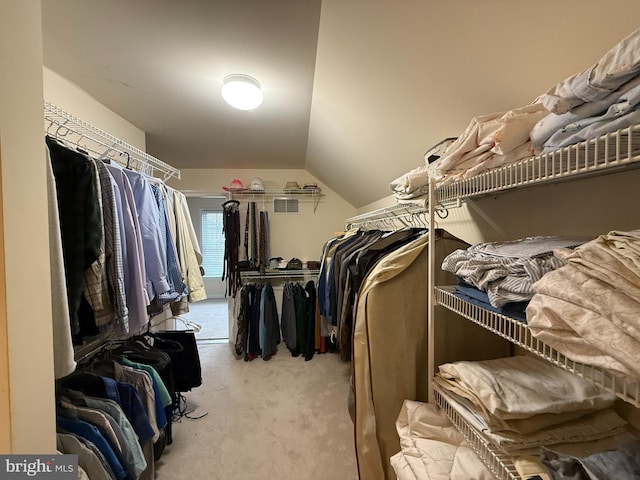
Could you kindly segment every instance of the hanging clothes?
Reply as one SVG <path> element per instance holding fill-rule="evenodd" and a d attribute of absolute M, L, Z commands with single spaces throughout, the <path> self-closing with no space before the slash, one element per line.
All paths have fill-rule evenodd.
<path fill-rule="evenodd" d="M 284 283 L 282 297 L 281 328 L 282 338 L 286 346 L 293 356 L 297 356 L 301 353 L 298 347 L 296 316 L 295 295 L 295 291 L 298 286 L 297 284 L 290 282 Z"/>
<path fill-rule="evenodd" d="M 146 286 L 144 263 L 144 253 L 141 240 L 137 209 L 128 177 L 124 173 L 123 168 L 112 161 L 106 166 L 114 181 L 114 187 L 116 194 L 116 205 L 118 212 L 119 227 L 121 234 L 121 247 L 123 255 L 123 270 L 127 303 L 129 311 L 129 325 L 131 331 L 139 331 L 148 323 L 147 307 L 150 303 Z"/>
<path fill-rule="evenodd" d="M 157 300 L 162 305 L 173 302 L 179 301 L 189 293 L 186 285 L 183 280 L 178 263 L 178 258 L 176 248 L 175 238 L 170 229 L 166 202 L 160 187 L 151 183 L 150 186 L 155 198 L 159 213 L 159 229 L 161 237 L 164 236 L 163 246 L 165 246 L 166 258 L 167 280 L 169 287 L 169 291 L 158 296 Z"/>
<path fill-rule="evenodd" d="M 74 373 L 59 380 L 56 385 L 56 396 L 58 400 L 58 426 L 65 425 L 75 429 L 77 435 L 89 434 L 101 441 L 95 434 L 101 435 L 106 442 L 102 446 L 108 455 L 114 455 L 129 479 L 153 479 L 154 461 L 159 460 L 166 446 L 172 443 L 171 426 L 173 409 L 177 397 L 173 375 L 172 358 L 168 352 L 182 350 L 182 345 L 171 338 L 162 338 L 150 333 L 131 337 L 96 353 L 93 357 L 83 361 Z M 76 418 L 97 426 L 97 431 L 84 425 L 79 430 Z M 97 423 L 101 417 L 112 417 L 107 428 Z M 117 468 L 118 464 L 114 462 L 109 468 Z M 108 452 L 107 445 L 112 449 L 113 453 Z M 160 349 L 156 344 L 161 345 L 165 350 Z"/>
<path fill-rule="evenodd" d="M 231 200 L 222 204 L 223 210 L 223 231 L 225 238 L 225 247 L 222 279 L 227 281 L 227 285 L 225 295 L 235 297 L 242 284 L 239 269 L 238 258 L 240 243 L 240 225 L 239 202 L 235 200 Z"/>
<path fill-rule="evenodd" d="M 424 233 L 381 258 L 366 276 L 359 290 L 354 321 L 353 346 L 353 391 L 355 406 L 354 432 L 360 477 L 372 480 L 390 478 L 394 475 L 388 459 L 400 450 L 395 421 L 405 399 L 426 401 L 428 376 L 427 365 L 427 315 L 428 305 L 426 292 L 428 288 L 427 259 L 429 248 L 436 248 L 436 258 L 441 259 L 446 255 L 458 248 L 464 248 L 467 244 L 443 231 L 438 231 L 436 245 L 428 245 L 428 235 Z M 437 283 L 454 281 L 454 275 L 439 271 Z"/>
<path fill-rule="evenodd" d="M 165 232 L 166 228 L 166 219 L 162 217 L 153 190 L 142 174 L 124 168 L 124 173 L 130 182 L 137 211 L 144 256 L 144 264 L 146 287 L 149 298 L 155 305 L 161 305 L 177 299 L 180 294 L 172 289 L 167 269 L 167 240 Z"/>
<path fill-rule="evenodd" d="M 277 347 L 281 340 L 280 331 L 280 324 L 274 292 L 272 287 L 269 283 L 265 283 L 262 287 L 260 307 L 260 327 L 261 349 L 261 356 L 263 360 L 268 360 L 277 353 Z"/>
<path fill-rule="evenodd" d="M 54 372 L 55 378 L 63 377 L 71 373 L 76 368 L 71 333 L 71 326 L 63 260 L 63 254 L 56 188 L 51 162 L 47 163 L 47 195 L 48 193 L 50 251 L 52 298 L 53 339 L 54 347 Z M 49 149 L 46 153 L 49 157 Z"/>
<path fill-rule="evenodd" d="M 257 206 L 255 202 L 248 202 L 245 219 L 244 242 L 244 254 L 251 268 L 266 268 L 269 262 L 269 234 L 268 211 L 258 211 Z"/>
<path fill-rule="evenodd" d="M 203 278 L 200 268 L 203 258 L 199 243 L 195 232 L 189 211 L 185 195 L 177 190 L 168 189 L 165 184 L 165 189 L 172 193 L 173 203 L 173 207 L 175 215 L 175 240 L 181 274 L 188 288 L 188 298 L 180 300 L 181 304 L 187 301 L 191 302 L 195 302 L 203 300 L 207 298 Z M 178 310 L 172 305 L 174 315 L 185 313 L 184 308 Z"/>
<path fill-rule="evenodd" d="M 246 286 L 249 290 L 247 298 L 247 308 L 246 306 L 247 318 L 245 332 L 245 338 L 244 343 L 246 347 L 244 354 L 245 361 L 249 361 L 261 356 L 260 339 L 260 299 L 262 291 L 259 285 L 252 284 Z"/>
<path fill-rule="evenodd" d="M 95 313 L 97 324 L 102 325 L 108 324 L 111 320 L 115 321 L 118 331 L 125 333 L 129 333 L 129 311 L 127 303 L 124 275 L 123 258 L 119 214 L 117 206 L 116 189 L 113 178 L 102 161 L 93 159 L 100 180 L 104 233 L 104 247 L 108 287 L 112 293 L 112 307 L 110 312 L 106 308 Z"/>
<path fill-rule="evenodd" d="M 269 234 L 268 211 L 259 211 L 259 218 L 258 241 L 258 267 L 262 269 L 266 268 L 269 263 Z"/>
<path fill-rule="evenodd" d="M 84 273 L 99 256 L 102 229 L 100 222 L 100 214 L 93 167 L 87 156 L 81 153 L 67 148 L 51 137 L 47 136 L 46 143 L 49 150 L 55 181 L 62 241 L 68 304 L 72 335 L 84 334 L 89 328 L 88 321 L 83 321 L 83 330 L 79 315 L 80 305 L 83 297 L 84 283 Z"/>
<path fill-rule="evenodd" d="M 103 326 L 109 323 L 113 320 L 113 310 L 108 285 L 106 266 L 105 237 L 104 209 L 101 184 L 97 165 L 93 159 L 89 158 L 90 164 L 93 171 L 93 177 L 97 194 L 99 221 L 101 235 L 100 236 L 99 253 L 97 258 L 84 273 L 84 287 L 83 291 L 85 299 L 91 308 L 94 322 L 97 327 Z"/>

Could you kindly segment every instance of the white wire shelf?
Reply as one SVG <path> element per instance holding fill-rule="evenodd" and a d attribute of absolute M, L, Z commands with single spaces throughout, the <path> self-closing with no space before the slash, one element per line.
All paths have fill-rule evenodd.
<path fill-rule="evenodd" d="M 613 173 L 621 169 L 640 166 L 640 124 L 632 126 L 586 141 L 565 147 L 555 151 L 492 170 L 476 176 L 441 186 L 436 186 L 435 191 L 436 204 L 441 204 L 462 199 L 478 197 L 512 189 L 526 187 L 549 182 L 556 182 L 586 176 Z"/>
<path fill-rule="evenodd" d="M 237 190 L 233 190 L 229 191 L 228 196 L 230 200 L 237 200 L 239 199 L 259 201 L 268 198 L 281 198 L 286 199 L 295 198 L 304 201 L 311 200 L 314 204 L 314 214 L 316 211 L 320 200 L 324 195 L 320 188 L 310 189 L 275 189 L 253 190 L 249 189 Z"/>
<path fill-rule="evenodd" d="M 314 189 L 275 189 L 253 190 L 250 189 L 234 190 L 229 191 L 230 198 L 256 197 L 257 198 L 265 196 L 280 196 L 284 197 L 293 196 L 318 197 L 323 196 L 321 189 L 316 188 Z"/>
<path fill-rule="evenodd" d="M 559 367 L 578 375 L 587 380 L 614 394 L 622 400 L 636 407 L 640 407 L 640 382 L 631 383 L 607 370 L 572 361 L 559 352 L 540 340 L 533 336 L 527 325 L 522 322 L 499 313 L 490 311 L 466 301 L 454 295 L 452 286 L 437 286 L 434 295 L 436 303 L 479 325 Z"/>
<path fill-rule="evenodd" d="M 240 275 L 243 280 L 267 279 L 281 279 L 296 278 L 317 277 L 319 274 L 319 270 L 302 269 L 300 270 L 268 270 L 263 273 L 259 271 L 241 271 Z"/>
<path fill-rule="evenodd" d="M 153 176 L 158 177 L 162 176 L 165 181 L 172 177 L 180 179 L 180 170 L 150 155 L 136 147 L 127 143 L 67 112 L 50 102 L 44 102 L 45 133 L 50 136 L 74 145 L 78 148 L 95 154 L 98 158 L 112 160 Z"/>
<path fill-rule="evenodd" d="M 503 453 L 499 452 L 479 433 L 464 420 L 458 413 L 447 401 L 439 389 L 435 386 L 433 390 L 435 402 L 446 414 L 456 428 L 467 441 L 469 445 L 489 470 L 495 475 L 498 480 L 519 480 L 521 479 L 509 456 Z"/>
<path fill-rule="evenodd" d="M 347 229 L 365 226 L 374 226 L 387 224 L 391 226 L 391 222 L 399 222 L 405 225 L 420 223 L 413 220 L 420 219 L 426 227 L 428 223 L 427 209 L 421 206 L 406 204 L 397 204 L 379 209 L 345 219 L 345 228 Z"/>

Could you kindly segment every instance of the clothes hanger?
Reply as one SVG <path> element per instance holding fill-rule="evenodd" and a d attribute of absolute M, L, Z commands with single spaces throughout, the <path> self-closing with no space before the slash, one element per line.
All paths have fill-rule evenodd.
<path fill-rule="evenodd" d="M 201 325 L 186 319 L 179 315 L 175 315 L 177 316 L 170 317 L 163 320 L 159 323 L 155 325 L 156 327 L 163 324 L 169 320 L 178 320 L 187 328 L 192 330 L 196 333 L 200 332 L 202 328 Z M 154 333 L 149 331 L 146 333 Z"/>
<path fill-rule="evenodd" d="M 238 200 L 227 200 L 229 201 L 225 201 L 221 206 L 226 209 L 228 208 L 231 209 L 235 209 L 239 207 L 240 203 Z"/>

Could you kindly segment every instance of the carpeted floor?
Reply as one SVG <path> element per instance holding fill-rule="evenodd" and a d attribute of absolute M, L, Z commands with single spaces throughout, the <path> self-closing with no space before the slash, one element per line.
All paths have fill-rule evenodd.
<path fill-rule="evenodd" d="M 347 400 L 350 367 L 334 354 L 317 355 L 307 363 L 301 357 L 293 358 L 283 345 L 269 362 L 258 359 L 248 362 L 236 359 L 231 345 L 226 343 L 198 342 L 203 374 L 203 385 L 185 394 L 193 418 L 185 418 L 174 424 L 173 441 L 156 464 L 156 479 L 161 480 L 189 479 L 198 480 L 289 480 L 293 479 L 316 480 L 350 480 L 358 478 L 353 443 L 353 426 L 347 410 Z"/>
<path fill-rule="evenodd" d="M 189 304 L 189 312 L 180 316 L 189 321 L 194 322 L 201 326 L 201 330 L 195 334 L 198 340 L 228 339 L 229 335 L 228 314 L 228 304 L 226 298 L 219 299 L 212 298 Z"/>

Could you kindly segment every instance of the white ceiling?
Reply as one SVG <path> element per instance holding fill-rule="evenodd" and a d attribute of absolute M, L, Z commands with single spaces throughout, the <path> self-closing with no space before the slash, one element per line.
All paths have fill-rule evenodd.
<path fill-rule="evenodd" d="M 44 65 L 80 86 L 93 97 L 146 132 L 149 153 L 179 168 L 305 168 L 357 208 L 391 194 L 388 182 L 424 162 L 422 154 L 441 139 L 462 133 L 473 116 L 523 106 L 562 78 L 591 66 L 612 45 L 639 26 L 640 2 L 633 0 L 556 1 L 472 0 L 429 1 L 419 0 L 122 0 L 43 0 Z M 253 112 L 236 111 L 224 104 L 218 92 L 225 74 L 244 73 L 258 77 L 265 90 L 265 103 Z"/>
<path fill-rule="evenodd" d="M 134 0 L 55 0 L 42 2 L 44 65 L 75 83 L 95 98 L 147 133 L 147 151 L 162 160 L 181 168 L 304 168 L 321 0 Z M 224 103 L 219 93 L 223 77 L 233 73 L 250 74 L 261 81 L 266 99 L 260 109 L 250 112 L 236 110 Z"/>

